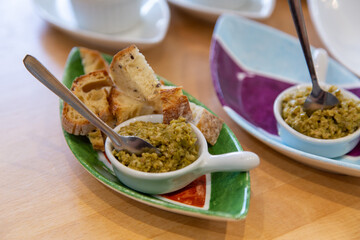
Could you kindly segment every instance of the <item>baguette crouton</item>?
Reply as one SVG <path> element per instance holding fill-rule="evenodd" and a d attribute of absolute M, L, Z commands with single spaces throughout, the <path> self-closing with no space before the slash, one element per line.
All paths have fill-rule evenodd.
<path fill-rule="evenodd" d="M 104 142 L 105 138 L 100 130 L 101 129 L 96 128 L 96 129 L 88 133 L 87 136 L 89 138 L 90 142 L 92 145 L 94 150 L 105 151 L 105 147 Z"/>
<path fill-rule="evenodd" d="M 134 117 L 139 116 L 144 104 L 144 103 L 133 98 L 128 96 L 117 88 L 115 86 L 111 91 L 109 99 L 110 108 L 113 115 L 115 116 L 116 120 L 116 125 L 118 125 L 123 122 L 129 119 Z"/>
<path fill-rule="evenodd" d="M 139 49 L 134 45 L 129 46 L 131 47 L 126 48 L 119 52 L 114 56 L 112 61 L 110 65 L 110 74 L 115 84 L 120 90 L 128 95 L 128 96 L 140 101 L 150 101 L 154 99 L 158 93 L 159 89 L 161 85 L 158 80 L 152 68 L 150 67 L 145 58 L 139 51 Z"/>
<path fill-rule="evenodd" d="M 74 80 L 71 90 L 85 105 L 105 122 L 112 125 L 113 119 L 113 115 L 111 114 L 109 104 L 107 99 L 109 95 L 109 92 L 113 85 L 113 83 L 108 74 L 106 70 L 100 70 L 81 76 Z M 66 103 L 64 103 L 62 115 L 62 125 L 65 131 L 72 134 L 77 135 L 86 135 L 95 130 L 95 128 L 92 124 L 76 111 L 72 107 Z"/>
<path fill-rule="evenodd" d="M 203 134 L 208 143 L 212 145 L 215 145 L 220 134 L 221 128 L 222 130 L 223 120 L 216 116 L 210 113 L 209 111 L 202 107 L 193 103 L 189 103 L 192 111 L 193 116 L 193 120 L 191 121 Z"/>
<path fill-rule="evenodd" d="M 109 66 L 105 59 L 101 56 L 100 52 L 90 49 L 84 47 L 80 47 L 79 50 L 81 59 L 85 74 L 86 74 L 99 70 L 104 70 L 108 71 Z M 94 149 L 104 151 L 104 144 L 105 138 L 102 133 L 99 129 L 95 129 L 88 134 L 87 135 Z"/>
<path fill-rule="evenodd" d="M 183 95 L 181 87 L 162 87 L 160 90 L 160 97 L 162 105 L 163 121 L 163 123 L 168 124 L 171 120 L 176 119 L 180 117 L 185 117 L 186 121 L 190 121 L 192 118 L 192 114 L 191 110 L 187 96 Z"/>
<path fill-rule="evenodd" d="M 85 74 L 87 74 L 91 72 L 99 70 L 103 70 L 103 69 L 108 71 L 109 66 L 105 60 L 98 51 L 82 47 L 79 48 L 81 58 L 82 60 L 82 66 L 83 64 Z"/>

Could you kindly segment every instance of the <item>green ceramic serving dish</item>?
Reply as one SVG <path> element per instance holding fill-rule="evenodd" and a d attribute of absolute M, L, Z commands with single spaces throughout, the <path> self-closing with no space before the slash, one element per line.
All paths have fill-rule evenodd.
<path fill-rule="evenodd" d="M 250 181 L 249 172 L 223 172 L 208 174 L 201 177 L 183 189 L 171 194 L 161 195 L 149 195 L 138 192 L 122 184 L 115 176 L 112 170 L 111 164 L 107 161 L 103 152 L 94 151 L 87 137 L 71 135 L 64 131 L 64 136 L 68 145 L 76 158 L 91 175 L 106 186 L 130 198 L 148 205 L 181 214 L 209 219 L 224 220 L 239 220 L 245 218 L 248 211 L 250 196 Z M 229 152 L 242 151 L 241 146 L 233 133 L 226 124 L 224 124 L 217 143 L 213 146 L 209 146 L 209 152 L 215 155 Z M 69 55 L 64 73 L 63 80 L 64 85 L 70 88 L 74 79 L 84 73 L 78 48 L 73 48 Z M 190 101 L 207 108 L 204 105 L 188 93 L 184 92 L 188 97 Z M 112 57 L 104 54 L 103 57 L 109 62 L 111 62 Z M 168 81 L 159 77 L 167 85 L 173 85 Z M 60 100 L 60 116 L 64 102 Z"/>

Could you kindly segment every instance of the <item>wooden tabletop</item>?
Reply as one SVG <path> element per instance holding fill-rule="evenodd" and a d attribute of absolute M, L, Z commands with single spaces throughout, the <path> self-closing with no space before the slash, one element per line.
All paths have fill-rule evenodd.
<path fill-rule="evenodd" d="M 161 44 L 143 52 L 153 69 L 160 75 L 185 89 L 219 115 L 234 132 L 244 149 L 258 154 L 261 159 L 261 165 L 251 172 L 251 197 L 249 211 L 246 220 L 234 222 L 224 222 L 200 219 L 172 213 L 142 204 L 123 196 L 101 184 L 84 169 L 71 152 L 64 139 L 60 123 L 58 98 L 32 77 L 23 67 L 22 60 L 27 52 L 37 57 L 61 80 L 69 50 L 76 46 L 88 46 L 51 27 L 37 15 L 29 1 L 0 1 L 0 77 L 1 81 L 0 122 L 1 133 L 0 144 L 0 239 L 278 239 L 360 239 L 360 179 L 320 171 L 297 162 L 275 151 L 246 132 L 226 115 L 217 98 L 212 85 L 209 66 L 209 47 L 214 24 L 202 21 L 171 6 L 171 21 L 167 36 Z M 273 14 L 267 19 L 258 21 L 292 35 L 296 35 L 286 0 L 278 0 Z M 324 47 L 311 22 L 305 0 L 303 6 L 311 44 L 317 47 Z M 113 54 L 121 49 L 107 50 L 98 48 L 98 50 Z"/>

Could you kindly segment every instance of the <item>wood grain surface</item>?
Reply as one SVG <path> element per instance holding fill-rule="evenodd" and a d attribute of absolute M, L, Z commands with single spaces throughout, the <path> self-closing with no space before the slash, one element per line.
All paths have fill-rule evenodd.
<path fill-rule="evenodd" d="M 248 134 L 225 114 L 215 94 L 211 79 L 209 65 L 209 50 L 214 24 L 200 20 L 171 6 L 171 21 L 167 36 L 161 44 L 143 52 L 150 64 L 157 73 L 176 84 L 183 86 L 185 90 L 208 106 L 224 120 L 234 132 L 245 150 L 256 152 L 261 158 L 261 165 L 251 172 L 251 198 L 248 216 L 245 220 L 236 222 L 221 222 L 194 218 L 168 212 L 144 205 L 114 192 L 97 181 L 80 165 L 67 146 L 62 133 L 59 112 L 59 99 L 38 82 L 25 69 L 21 61 L 26 54 L 32 54 L 44 63 L 60 80 L 70 50 L 75 46 L 93 47 L 76 40 L 50 26 L 37 15 L 30 1 L 22 0 L 0 1 L 0 77 L 1 81 L 0 96 L 0 127 L 1 131 L 0 146 L 0 239 L 228 239 L 360 239 L 360 179 L 320 171 L 297 162 L 277 152 Z M 258 21 L 292 35 L 296 35 L 286 0 L 277 0 L 273 14 L 267 19 Z M 305 1 L 302 1 L 311 45 L 325 48 L 312 24 Z M 119 50 L 97 49 L 106 53 L 113 54 Z"/>

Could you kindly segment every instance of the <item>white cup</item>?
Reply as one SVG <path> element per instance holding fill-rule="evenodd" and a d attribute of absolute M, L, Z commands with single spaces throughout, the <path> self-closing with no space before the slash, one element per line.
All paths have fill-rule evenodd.
<path fill-rule="evenodd" d="M 80 28 L 96 32 L 109 34 L 114 33 L 120 32 L 129 29 L 133 27 L 140 21 L 141 15 L 140 13 L 144 0 L 70 0 L 74 13 L 74 15 L 77 21 Z"/>

